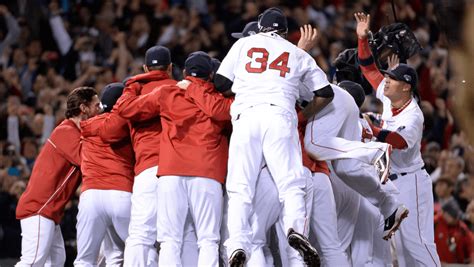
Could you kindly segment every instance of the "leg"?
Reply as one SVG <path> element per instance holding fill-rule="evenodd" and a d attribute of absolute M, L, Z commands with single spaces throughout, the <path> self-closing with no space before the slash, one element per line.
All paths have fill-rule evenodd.
<path fill-rule="evenodd" d="M 156 239 L 156 214 L 157 193 L 156 188 L 158 181 L 156 177 L 157 167 L 153 167 L 143 171 L 135 177 L 131 202 L 132 203 L 129 230 L 129 235 L 126 241 L 124 256 L 124 265 L 142 267 L 151 265 L 156 267 L 157 261 L 157 254 L 154 246 Z"/>
<path fill-rule="evenodd" d="M 105 244 L 105 253 L 107 266 L 119 266 L 123 265 L 125 244 L 125 241 L 128 236 L 128 230 L 130 221 L 131 205 L 131 193 L 129 192 L 114 190 L 108 190 L 109 197 L 103 201 L 107 201 L 107 208 L 109 216 L 112 221 L 112 225 L 107 230 L 106 239 L 108 240 Z"/>
<path fill-rule="evenodd" d="M 393 195 L 383 189 L 375 172 L 375 169 L 370 166 L 359 161 L 347 159 L 345 160 L 334 160 L 332 165 L 338 177 L 339 177 L 350 187 L 367 199 L 371 203 L 378 208 L 384 217 L 387 218 L 399 207 L 399 203 Z"/>
<path fill-rule="evenodd" d="M 192 217 L 189 212 L 185 224 L 184 231 L 183 242 L 181 254 L 181 260 L 184 267 L 196 266 L 199 258 L 199 250 L 197 244 L 196 230 L 195 229 Z"/>
<path fill-rule="evenodd" d="M 22 238 L 22 255 L 19 262 L 15 265 L 18 267 L 29 266 L 44 266 L 50 254 L 52 243 L 55 238 L 55 222 L 39 215 L 35 215 L 21 220 Z"/>
<path fill-rule="evenodd" d="M 379 223 L 382 219 L 380 213 L 376 207 L 375 207 L 369 202 L 366 199 L 362 198 L 360 202 L 359 213 L 357 220 L 355 224 L 355 229 L 353 239 L 351 245 L 351 254 L 352 262 L 354 266 L 371 266 L 375 263 L 373 261 L 374 241 L 374 233 L 377 229 Z M 388 244 L 388 242 L 383 240 L 381 234 L 380 240 Z"/>
<path fill-rule="evenodd" d="M 190 211 L 196 228 L 197 240 L 199 251 L 199 255 L 198 266 L 219 266 L 219 256 L 218 254 L 220 238 L 220 230 L 222 218 L 222 206 L 223 202 L 222 185 L 213 179 L 197 177 L 188 177 L 186 180 Z"/>
<path fill-rule="evenodd" d="M 296 127 L 296 122 L 292 119 L 291 114 L 285 114 L 283 111 L 282 114 L 278 114 L 266 119 L 268 124 L 263 145 L 263 151 L 265 160 L 277 187 L 280 200 L 283 204 L 283 218 L 284 228 L 286 231 L 291 228 L 300 233 L 304 233 L 304 227 L 306 219 L 306 215 L 305 202 L 304 198 L 305 194 L 306 180 L 302 163 L 301 148 Z"/>
<path fill-rule="evenodd" d="M 107 228 L 111 223 L 103 208 L 103 200 L 107 193 L 102 190 L 89 189 L 81 194 L 79 204 L 79 211 L 77 217 L 77 223 L 76 227 L 77 231 L 77 255 L 73 265 L 78 266 L 92 266 L 97 265 L 98 256 L 101 244 L 104 238 Z"/>
<path fill-rule="evenodd" d="M 267 245 L 267 234 L 271 226 L 275 224 L 281 212 L 281 204 L 278 198 L 278 192 L 275 184 L 267 168 L 266 167 L 261 170 L 258 178 L 255 195 L 253 203 L 254 209 L 254 213 L 251 218 L 251 222 L 253 234 L 252 248 L 252 252 L 248 261 L 248 266 L 271 266 L 273 261 L 270 253 L 265 253 L 268 248 Z"/>
<path fill-rule="evenodd" d="M 337 217 L 335 200 L 330 181 L 328 176 L 322 173 L 313 173 L 313 179 L 314 189 L 313 208 L 311 220 L 311 230 L 315 234 L 319 248 L 318 250 L 321 252 L 322 266 L 350 266 L 347 256 L 343 249 L 338 235 L 337 224 Z"/>
<path fill-rule="evenodd" d="M 53 240 L 51 247 L 50 255 L 45 265 L 45 266 L 50 267 L 60 267 L 64 266 L 66 260 L 66 256 L 64 244 L 64 240 L 62 234 L 61 229 L 59 225 L 55 225 L 55 228 Z"/>
<path fill-rule="evenodd" d="M 330 175 L 330 180 L 334 195 L 336 206 L 338 235 L 341 242 L 342 247 L 349 257 L 351 253 L 351 243 L 353 238 L 354 232 L 355 222 L 358 216 L 359 210 L 360 198 L 361 200 L 360 194 L 356 192 L 345 184 L 335 173 L 332 169 Z"/>
<path fill-rule="evenodd" d="M 388 149 L 388 143 L 372 142 L 365 143 L 358 141 L 351 141 L 338 137 L 318 136 L 310 141 L 311 135 L 306 135 L 305 140 L 305 150 L 313 157 L 318 160 L 355 159 L 367 164 L 374 164 L 377 159 Z M 311 126 L 309 122 L 308 127 Z"/>
<path fill-rule="evenodd" d="M 255 187 L 263 156 L 262 152 L 260 130 L 260 122 L 254 114 L 243 113 L 238 120 L 233 121 L 233 131 L 229 147 L 228 174 L 226 185 L 228 200 L 228 221 L 227 225 L 229 233 L 229 237 L 224 244 L 226 248 L 228 257 L 231 257 L 232 253 L 238 249 L 243 249 L 248 255 L 251 249 L 252 231 L 249 221 L 249 219 L 253 211 L 252 203 L 255 192 Z"/>
<path fill-rule="evenodd" d="M 285 231 L 294 230 L 296 234 L 291 233 L 291 237 L 289 236 L 290 245 L 295 248 L 302 245 L 305 246 L 297 248 L 301 255 L 305 257 L 305 261 L 309 261 L 311 257 L 316 256 L 317 252 L 302 235 L 307 235 L 305 227 L 307 219 L 305 197 L 305 189 L 307 182 L 302 164 L 301 147 L 299 141 L 294 115 L 276 106 L 270 106 L 274 115 L 270 116 L 267 114 L 261 123 L 266 124 L 266 130 L 263 145 L 263 151 L 265 160 L 278 189 L 280 201 L 283 201 L 283 222 Z M 289 257 L 293 257 L 296 251 L 293 249 L 288 249 Z"/>
<path fill-rule="evenodd" d="M 187 182 L 188 177 L 174 176 L 163 176 L 158 179 L 157 196 L 158 194 L 157 211 L 159 215 L 157 218 L 157 224 L 158 236 L 157 240 L 160 244 L 159 262 L 159 266 L 182 266 L 181 259 L 181 252 L 183 240 L 184 227 L 189 208 L 188 207 L 188 196 L 187 196 L 185 183 Z"/>
<path fill-rule="evenodd" d="M 125 243 L 122 240 L 122 245 L 120 238 L 116 232 L 112 227 L 109 227 L 106 232 L 101 248 L 101 253 L 102 255 L 98 258 L 102 259 L 99 262 L 99 266 L 104 266 L 100 264 L 104 264 L 108 267 L 116 267 L 123 266 L 123 252 Z"/>
<path fill-rule="evenodd" d="M 399 261 L 401 264 L 404 260 L 407 266 L 441 266 L 434 241 L 433 208 L 432 181 L 424 169 L 417 172 L 405 175 L 394 181 L 394 184 L 400 189 L 400 200 L 410 209 L 411 214 L 401 226 L 399 232 L 395 235 L 400 235 L 401 243 L 401 247 L 397 247 L 397 254 L 404 255 L 404 259 Z"/>
<path fill-rule="evenodd" d="M 318 113 L 317 118 L 309 122 L 306 127 L 305 144 L 305 150 L 313 157 L 319 160 L 355 159 L 356 159 L 368 164 L 373 164 L 377 158 L 381 156 L 388 148 L 388 144 L 377 142 L 362 143 L 360 139 L 347 139 L 341 138 L 341 131 L 350 131 L 358 129 L 358 120 L 352 121 L 353 117 L 348 111 L 341 110 L 330 112 L 321 117 Z M 360 135 L 356 133 L 351 133 L 355 136 Z"/>

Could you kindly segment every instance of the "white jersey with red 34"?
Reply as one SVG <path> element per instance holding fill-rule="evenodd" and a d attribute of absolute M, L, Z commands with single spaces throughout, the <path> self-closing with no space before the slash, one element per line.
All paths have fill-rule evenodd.
<path fill-rule="evenodd" d="M 275 33 L 261 33 L 239 39 L 232 47 L 222 62 L 217 73 L 233 81 L 232 91 L 237 95 L 231 109 L 231 113 L 234 118 L 244 110 L 249 107 L 264 103 L 277 105 L 293 113 L 296 100 L 299 96 L 299 86 L 303 86 L 305 90 L 315 91 L 329 85 L 326 75 L 319 67 L 311 56 L 303 50 L 297 47 Z"/>

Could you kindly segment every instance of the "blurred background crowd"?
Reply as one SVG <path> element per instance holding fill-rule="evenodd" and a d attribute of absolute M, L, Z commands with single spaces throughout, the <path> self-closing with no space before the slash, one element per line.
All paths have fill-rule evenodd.
<path fill-rule="evenodd" d="M 299 26 L 309 23 L 318 29 L 317 45 L 309 52 L 332 81 L 335 72 L 334 60 L 343 49 L 356 47 L 354 11 L 364 11 L 371 14 L 373 31 L 393 22 L 392 1 L 356 0 L 258 0 L 254 1 L 232 0 L 225 1 L 211 0 L 58 0 L 19 0 L 0 2 L 0 258 L 19 258 L 21 241 L 19 221 L 15 219 L 16 204 L 27 183 L 33 165 L 41 147 L 52 131 L 64 118 L 65 98 L 73 88 L 84 85 L 92 86 L 99 92 L 108 83 L 124 80 L 128 76 L 140 73 L 146 49 L 156 44 L 164 45 L 171 49 L 177 80 L 187 54 L 199 50 L 207 51 L 212 57 L 223 58 L 234 41 L 230 34 L 241 31 L 246 23 L 257 19 L 258 14 L 267 7 L 280 6 L 288 16 L 289 30 L 288 39 L 295 44 L 299 38 Z M 474 223 L 474 150 L 459 126 L 453 110 L 455 91 L 459 85 L 452 77 L 452 67 L 448 59 L 448 39 L 441 29 L 434 2 L 426 0 L 393 0 L 398 21 L 406 23 L 414 33 L 423 48 L 421 52 L 407 61 L 418 70 L 422 110 L 426 119 L 423 137 L 423 159 L 433 179 L 435 195 L 435 238 L 441 260 L 450 263 L 474 263 L 472 250 Z M 70 202 L 61 226 L 67 250 L 68 266 L 75 257 L 75 218 L 77 211 L 77 199 Z M 381 112 L 381 106 L 373 96 L 367 96 L 363 111 Z"/>

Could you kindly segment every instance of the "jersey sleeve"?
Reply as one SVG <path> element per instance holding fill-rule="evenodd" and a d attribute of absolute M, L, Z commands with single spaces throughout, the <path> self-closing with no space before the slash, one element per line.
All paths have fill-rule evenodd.
<path fill-rule="evenodd" d="M 240 53 L 242 45 L 242 39 L 240 39 L 233 45 L 221 63 L 218 70 L 217 69 L 217 74 L 219 74 L 225 77 L 231 81 L 234 81 L 235 76 L 234 72 L 240 56 Z"/>
<path fill-rule="evenodd" d="M 423 132 L 423 118 L 417 115 L 419 114 L 415 113 L 410 116 L 406 118 L 403 122 L 394 132 L 395 132 L 401 136 L 405 141 L 408 149 L 414 147 L 420 139 L 421 141 L 421 136 Z"/>
<path fill-rule="evenodd" d="M 81 160 L 81 135 L 79 131 L 73 126 L 59 126 L 62 128 L 56 129 L 59 131 L 54 131 L 50 138 L 48 140 L 58 152 L 62 156 L 73 165 L 80 166 Z"/>
<path fill-rule="evenodd" d="M 106 114 L 106 116 L 103 120 L 99 121 L 93 120 L 94 118 L 81 122 L 81 132 L 84 137 L 93 136 L 99 136 L 104 143 L 113 143 L 118 142 L 130 135 L 129 134 L 130 132 L 128 125 L 128 120 L 125 119 L 118 115 L 117 109 L 113 109 L 111 113 Z"/>
<path fill-rule="evenodd" d="M 138 96 L 136 91 L 131 86 L 127 86 L 124 90 L 122 95 L 117 102 L 115 106 L 117 109 L 119 115 L 124 118 L 133 121 L 143 121 L 151 119 L 159 115 L 160 109 L 159 103 L 159 99 L 161 96 L 161 89 L 157 89 L 147 94 Z"/>
<path fill-rule="evenodd" d="M 301 62 L 300 65 L 304 69 L 300 70 L 304 73 L 301 79 L 301 84 L 308 90 L 313 92 L 323 88 L 330 85 L 329 80 L 328 82 L 327 76 L 322 70 L 316 63 L 314 59 L 308 54 L 306 52 L 302 52 Z"/>
<path fill-rule="evenodd" d="M 358 51 L 357 49 L 358 55 L 359 65 L 364 76 L 374 89 L 378 91 L 379 86 L 384 77 L 380 72 L 375 62 L 371 51 L 368 42 L 367 38 L 362 39 L 358 38 Z"/>

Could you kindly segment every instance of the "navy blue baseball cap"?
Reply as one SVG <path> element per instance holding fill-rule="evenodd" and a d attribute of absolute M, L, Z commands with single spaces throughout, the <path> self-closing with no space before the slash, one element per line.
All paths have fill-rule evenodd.
<path fill-rule="evenodd" d="M 169 49 L 163 46 L 154 46 L 148 49 L 145 54 L 145 65 L 148 66 L 166 66 L 170 64 L 171 64 L 171 55 Z"/>
<path fill-rule="evenodd" d="M 187 75 L 199 78 L 208 78 L 211 74 L 213 71 L 213 64 L 211 59 L 209 55 L 206 53 L 202 51 L 196 51 L 198 52 L 194 52 L 189 55 L 185 62 L 185 70 Z"/>
<path fill-rule="evenodd" d="M 285 32 L 287 31 L 288 25 L 287 20 L 282 10 L 273 7 L 266 10 L 260 15 L 259 14 L 258 25 L 260 32 L 276 31 Z"/>
<path fill-rule="evenodd" d="M 120 83 L 116 82 L 118 83 L 112 83 L 105 86 L 102 91 L 101 96 L 101 103 L 103 108 L 103 112 L 110 112 L 115 104 L 122 94 L 124 89 L 124 83 Z"/>
<path fill-rule="evenodd" d="M 213 71 L 211 72 L 216 73 L 219 67 L 220 67 L 221 61 L 215 58 L 212 58 L 211 61 Z"/>
<path fill-rule="evenodd" d="M 235 38 L 241 38 L 256 34 L 257 33 L 259 32 L 258 23 L 257 21 L 255 21 L 247 23 L 242 32 L 238 33 L 231 33 L 231 36 Z"/>
<path fill-rule="evenodd" d="M 413 91 L 416 91 L 417 81 L 418 79 L 417 74 L 415 69 L 408 65 L 403 63 L 401 63 L 394 68 L 389 70 L 382 70 L 382 73 L 386 74 L 391 78 L 395 80 L 402 81 L 406 83 L 410 84 Z"/>

